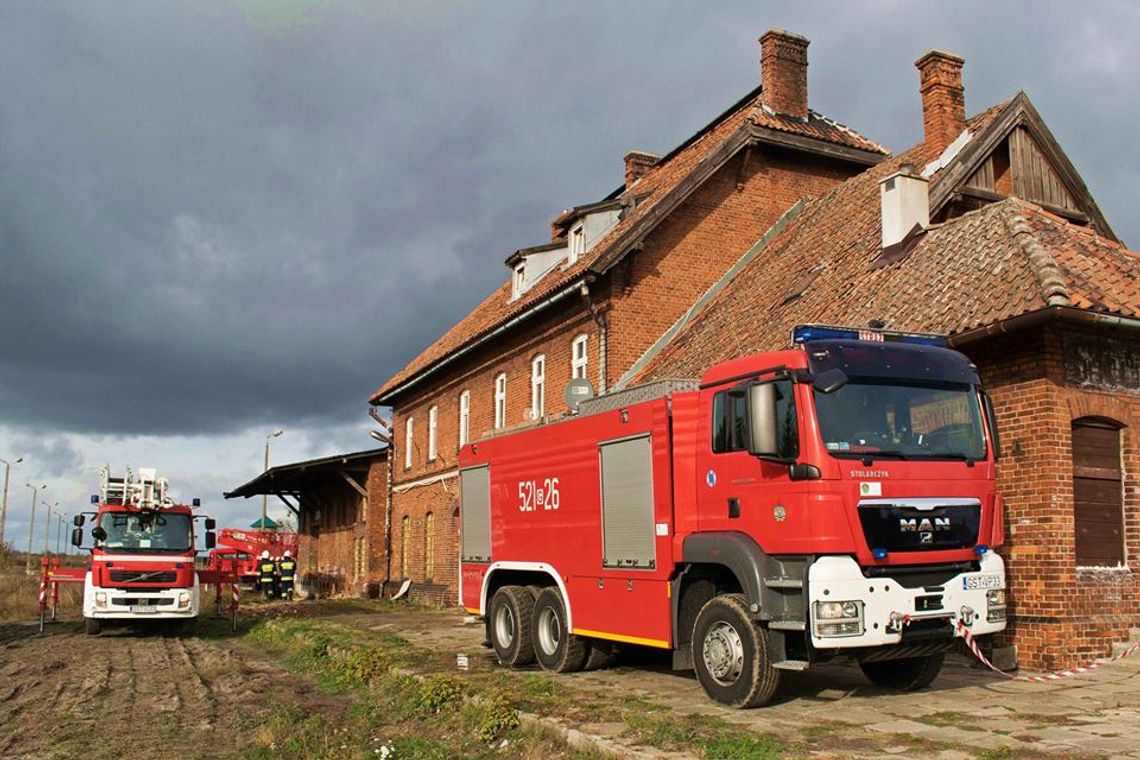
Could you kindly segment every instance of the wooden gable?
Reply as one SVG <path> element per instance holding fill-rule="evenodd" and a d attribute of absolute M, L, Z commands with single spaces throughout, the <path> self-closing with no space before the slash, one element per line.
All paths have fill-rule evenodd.
<path fill-rule="evenodd" d="M 931 219 L 944 220 L 994 201 L 1013 196 L 1032 202 L 1075 223 L 1091 226 L 1104 236 L 1119 242 L 1088 190 L 1079 174 L 1045 125 L 1025 94 L 1020 92 L 988 126 L 972 137 L 956 158 L 939 174 L 931 188 Z"/>

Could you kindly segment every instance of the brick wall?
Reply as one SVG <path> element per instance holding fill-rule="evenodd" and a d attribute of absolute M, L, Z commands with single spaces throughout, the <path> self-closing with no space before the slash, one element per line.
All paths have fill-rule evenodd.
<path fill-rule="evenodd" d="M 339 478 L 339 474 L 333 473 L 325 486 L 305 492 L 300 501 L 302 515 L 299 533 L 298 560 L 301 589 L 323 596 L 344 594 L 361 596 L 376 594 L 386 574 L 384 527 L 387 474 L 385 461 L 379 457 L 371 463 L 364 486 L 370 495 L 367 500 Z"/>
<path fill-rule="evenodd" d="M 1055 327 L 993 338 L 966 351 L 976 362 L 995 404 L 1005 457 L 999 462 L 999 486 L 1006 505 L 1007 543 L 1002 551 L 1009 572 L 1011 625 L 1000 643 L 1016 644 L 1020 666 L 1048 670 L 1071 667 L 1110 653 L 1111 643 L 1128 639 L 1128 629 L 1140 626 L 1140 586 L 1133 572 L 1140 553 L 1140 447 L 1140 389 L 1075 387 L 1065 382 L 1065 333 Z M 1125 568 L 1080 570 L 1076 565 L 1071 437 L 1071 421 L 1088 416 L 1108 418 L 1124 425 L 1121 435 L 1123 468 Z M 1126 338 L 1124 350 L 1140 350 L 1140 343 Z"/>

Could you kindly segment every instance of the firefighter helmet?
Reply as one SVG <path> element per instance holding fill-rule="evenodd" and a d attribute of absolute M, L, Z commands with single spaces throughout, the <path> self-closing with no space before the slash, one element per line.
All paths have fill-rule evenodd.
<path fill-rule="evenodd" d="M 291 558 L 291 552 L 288 550 L 286 550 L 283 555 L 284 558 Z"/>
<path fill-rule="evenodd" d="M 264 550 L 261 554 L 261 558 L 264 559 L 269 559 L 270 555 L 268 550 Z"/>

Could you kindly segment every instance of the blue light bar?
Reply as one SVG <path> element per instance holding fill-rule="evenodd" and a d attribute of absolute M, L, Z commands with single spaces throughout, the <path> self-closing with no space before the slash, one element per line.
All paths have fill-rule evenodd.
<path fill-rule="evenodd" d="M 862 329 L 820 325 L 797 325 L 792 331 L 792 344 L 799 345 L 809 341 L 824 340 L 855 340 L 871 342 L 895 342 L 942 347 L 947 347 L 947 342 L 944 337 L 932 334 L 898 332 L 875 329 Z"/>
<path fill-rule="evenodd" d="M 873 557 L 877 560 L 882 560 L 886 559 L 888 555 L 888 551 L 884 548 L 874 548 L 872 551 Z"/>

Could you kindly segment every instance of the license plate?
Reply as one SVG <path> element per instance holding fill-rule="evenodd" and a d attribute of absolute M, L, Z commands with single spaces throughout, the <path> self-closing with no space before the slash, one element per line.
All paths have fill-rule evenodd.
<path fill-rule="evenodd" d="M 155 614 L 157 611 L 157 607 L 150 605 L 135 605 L 131 607 L 131 612 L 134 614 Z"/>
<path fill-rule="evenodd" d="M 1002 576 L 995 574 L 984 574 L 967 576 L 963 578 L 963 590 L 995 589 L 999 589 L 1003 587 Z"/>

